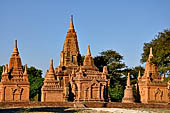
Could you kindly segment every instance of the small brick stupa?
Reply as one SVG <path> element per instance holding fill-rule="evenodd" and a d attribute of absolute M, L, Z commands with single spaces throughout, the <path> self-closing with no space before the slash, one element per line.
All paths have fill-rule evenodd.
<path fill-rule="evenodd" d="M 3 65 L 3 70 L 2 77 L 0 85 L 0 102 L 18 102 L 29 101 L 29 84 L 27 72 L 27 65 L 25 65 L 25 71 L 23 72 L 22 64 L 21 59 L 19 55 L 19 54 L 17 46 L 17 40 L 15 40 L 15 46 L 13 50 L 13 52 L 10 58 L 9 63 L 9 68 L 7 64 L 6 63 L 6 67 L 4 66 Z"/>
<path fill-rule="evenodd" d="M 130 84 L 130 73 L 128 73 L 127 83 L 126 88 L 124 92 L 124 96 L 122 100 L 122 103 L 134 103 L 135 99 L 134 98 L 132 87 Z"/>
<path fill-rule="evenodd" d="M 41 100 L 43 102 L 59 102 L 63 101 L 63 90 L 64 89 L 60 88 L 59 83 L 55 76 L 53 65 L 53 61 L 51 58 L 50 65 L 49 71 L 48 69 L 45 77 L 44 84 L 41 90 L 42 91 Z"/>

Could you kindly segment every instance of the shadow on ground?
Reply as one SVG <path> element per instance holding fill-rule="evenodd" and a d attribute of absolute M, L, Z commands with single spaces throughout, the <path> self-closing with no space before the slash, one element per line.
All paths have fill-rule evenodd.
<path fill-rule="evenodd" d="M 69 109 L 68 107 L 43 107 L 41 108 L 12 108 L 4 109 L 0 109 L 0 113 L 21 113 L 25 112 L 23 113 L 32 112 L 45 112 L 60 113 L 74 113 L 80 111 L 78 110 Z"/>

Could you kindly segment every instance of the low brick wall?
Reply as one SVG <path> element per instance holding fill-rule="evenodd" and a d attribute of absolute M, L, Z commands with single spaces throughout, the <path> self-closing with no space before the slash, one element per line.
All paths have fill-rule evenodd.
<path fill-rule="evenodd" d="M 58 103 L 54 102 L 56 103 L 52 102 L 0 102 L 0 108 L 9 108 L 18 107 L 22 108 L 27 107 L 74 107 L 74 103 L 72 102 L 56 102 Z"/>
<path fill-rule="evenodd" d="M 159 108 L 170 109 L 170 105 L 168 104 L 165 105 L 161 104 L 145 104 L 137 103 L 131 104 L 115 102 L 103 103 L 105 102 L 83 102 L 79 103 L 76 103 L 76 105 L 79 104 L 80 104 L 81 107 L 81 103 L 84 107 L 91 108 Z M 74 102 L 56 102 L 58 103 L 54 102 L 0 102 L 0 108 L 19 108 L 36 107 L 75 107 L 75 104 Z"/>

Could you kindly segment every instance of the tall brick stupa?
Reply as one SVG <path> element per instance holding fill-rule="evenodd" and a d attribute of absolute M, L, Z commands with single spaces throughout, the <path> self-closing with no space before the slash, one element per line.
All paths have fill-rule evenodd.
<path fill-rule="evenodd" d="M 55 69 L 55 76 L 59 83 L 59 87 L 63 88 L 63 101 L 108 101 L 108 89 L 110 82 L 107 75 L 107 67 L 104 67 L 104 71 L 103 72 L 99 72 L 98 68 L 94 65 L 94 62 L 90 51 L 90 47 L 89 45 L 87 53 L 84 60 L 84 61 L 85 62 L 81 61 L 81 55 L 79 49 L 77 36 L 73 22 L 73 16 L 71 15 L 70 25 L 67 32 L 63 48 L 60 54 L 60 64 Z M 81 78 L 82 80 L 79 79 Z"/>

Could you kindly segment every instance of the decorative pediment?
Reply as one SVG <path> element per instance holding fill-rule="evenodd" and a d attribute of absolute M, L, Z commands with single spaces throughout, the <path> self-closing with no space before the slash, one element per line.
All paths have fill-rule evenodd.
<path fill-rule="evenodd" d="M 99 87 L 100 84 L 99 83 L 96 79 L 94 79 L 91 81 L 91 85 L 89 86 L 94 87 Z"/>
<path fill-rule="evenodd" d="M 22 88 L 17 85 L 14 89 L 13 87 L 12 90 L 13 94 L 19 94 L 20 95 L 22 93 L 23 89 L 24 88 Z"/>
<path fill-rule="evenodd" d="M 157 101 L 161 101 L 163 96 L 163 91 L 161 91 L 158 87 L 155 92 L 155 100 Z"/>

